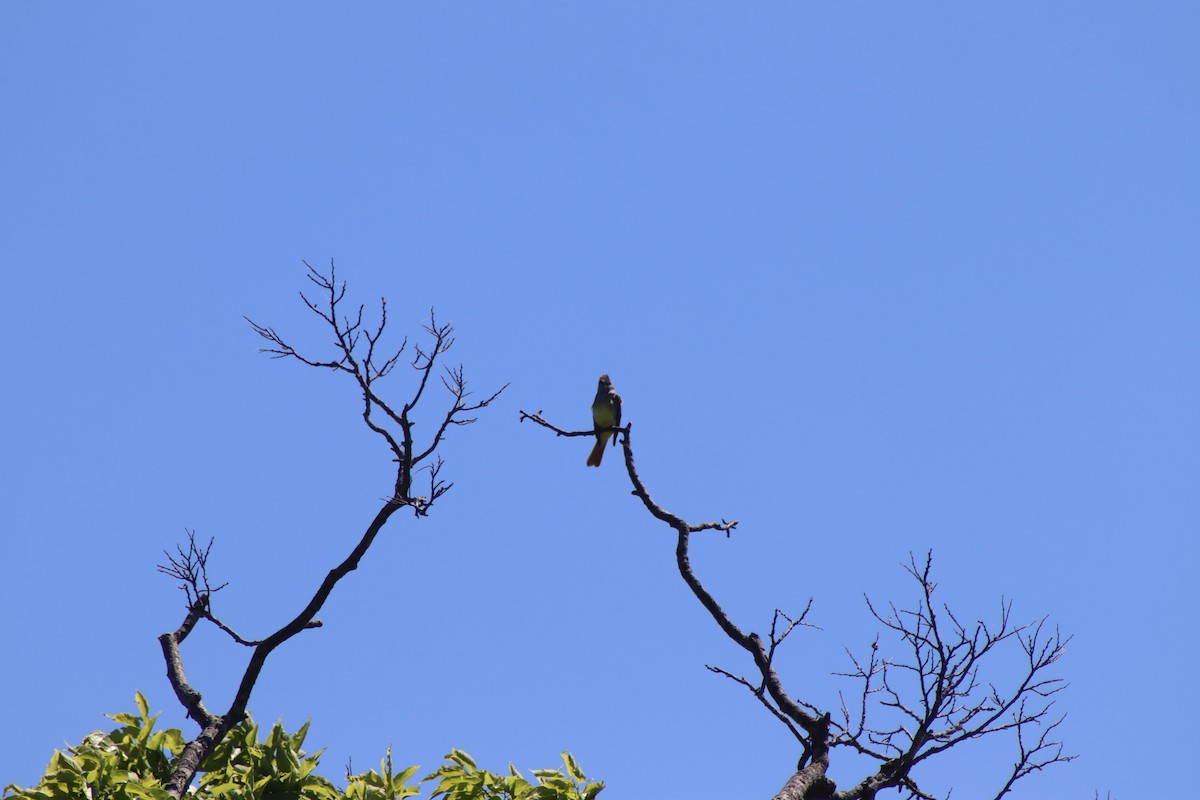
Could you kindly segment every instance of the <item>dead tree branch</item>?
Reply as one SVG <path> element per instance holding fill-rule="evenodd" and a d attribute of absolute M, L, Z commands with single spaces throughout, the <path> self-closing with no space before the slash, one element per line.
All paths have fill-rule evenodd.
<path fill-rule="evenodd" d="M 188 599 L 188 612 L 179 629 L 159 636 L 171 685 L 187 714 L 201 726 L 200 734 L 186 745 L 176 762 L 167 789 L 172 796 L 182 798 L 207 755 L 245 715 L 249 699 L 267 658 L 278 646 L 304 630 L 322 626 L 316 617 L 338 582 L 356 568 L 392 514 L 406 507 L 417 517 L 426 516 L 435 502 L 453 486 L 440 478 L 443 461 L 435 452 L 451 427 L 471 424 L 476 418 L 469 415 L 490 405 L 506 387 L 479 401 L 471 401 L 462 366 L 445 366 L 442 382 L 452 398 L 432 437 L 422 442 L 415 437 L 413 415 L 437 366 L 454 342 L 452 326 L 438 323 L 432 311 L 424 328 L 431 344 L 415 346 L 411 366 L 417 373 L 416 386 L 406 403 L 396 405 L 377 392 L 377 383 L 392 373 L 407 345 L 407 338 L 392 352 L 381 346 L 387 322 L 387 304 L 381 298 L 378 323 L 371 327 L 364 321 L 364 305 L 344 314 L 345 282 L 338 282 L 331 262 L 328 276 L 308 265 L 308 279 L 321 291 L 315 300 L 301 292 L 305 306 L 322 320 L 333 334 L 333 355 L 322 358 L 307 356 L 289 343 L 275 329 L 247 319 L 253 330 L 270 344 L 261 350 L 275 358 L 292 358 L 306 365 L 346 373 L 355 381 L 362 395 L 362 418 L 369 429 L 385 441 L 397 466 L 393 489 L 347 557 L 329 571 L 304 608 L 293 619 L 263 639 L 245 639 L 212 613 L 212 596 L 225 585 L 210 586 L 207 563 L 212 543 L 200 548 L 189 530 L 187 548 L 179 547 L 177 556 L 168 553 L 160 571 L 178 580 Z M 235 695 L 223 715 L 212 712 L 187 680 L 179 647 L 197 623 L 205 618 L 252 652 Z M 413 493 L 414 473 L 425 468 L 429 475 L 427 495 Z"/>
<path fill-rule="evenodd" d="M 189 609 L 198 615 L 192 624 L 201 619 L 207 619 L 233 639 L 236 643 L 246 646 L 258 646 L 259 641 L 245 639 L 212 613 L 212 595 L 229 584 L 223 583 L 214 588 L 210 585 L 207 569 L 208 558 L 213 545 L 213 538 L 202 548 L 197 544 L 194 531 L 188 530 L 188 549 L 177 545 L 177 555 L 164 551 L 167 563 L 157 567 L 158 571 L 181 580 L 179 587 L 186 595 Z M 308 627 L 320 627 L 320 621 L 312 621 Z M 177 644 L 187 636 L 186 632 L 177 638 Z"/>
<path fill-rule="evenodd" d="M 823 791 L 834 786 L 825 776 L 828 761 L 829 716 L 812 714 L 787 693 L 774 666 L 775 648 L 796 625 L 791 623 L 781 635 L 775 635 L 775 624 L 770 643 L 765 643 L 757 633 L 747 633 L 737 626 L 695 575 L 688 552 L 691 534 L 709 530 L 724 532 L 728 537 L 737 526 L 737 521 L 691 523 L 668 511 L 652 499 L 636 468 L 631 439 L 631 424 L 619 429 L 626 469 L 635 494 L 652 516 L 670 526 L 676 533 L 676 562 L 681 578 L 724 633 L 750 655 L 758 671 L 758 682 L 738 677 L 722 669 L 710 667 L 713 671 L 731 678 L 745 686 L 799 739 L 805 749 L 801 767 L 781 792 L 778 798 L 798 798 L 806 796 L 795 792 Z M 545 421 L 540 415 L 521 411 L 521 420 L 529 419 L 561 436 L 593 436 L 595 431 L 568 431 Z M 777 613 L 775 623 L 780 619 Z"/>
<path fill-rule="evenodd" d="M 1052 696 L 1065 687 L 1061 679 L 1048 676 L 1047 670 L 1061 658 L 1069 640 L 1048 629 L 1045 620 L 1020 627 L 1010 621 L 1011 604 L 1002 604 L 998 623 L 963 626 L 948 607 L 934 604 L 930 554 L 921 568 L 913 558 L 906 569 L 921 588 L 915 609 L 889 608 L 890 613 L 880 612 L 868 599 L 868 609 L 885 630 L 898 637 L 907 655 L 893 658 L 882 655 L 878 636 L 865 657 L 859 658 L 847 650 L 853 669 L 841 674 L 859 682 L 855 705 L 842 696 L 840 721 L 832 721 L 830 713 L 787 692 L 775 667 L 776 650 L 796 627 L 805 626 L 812 599 L 795 619 L 776 609 L 767 641 L 735 624 L 693 572 L 688 551 L 691 535 L 706 530 L 724 531 L 727 538 L 737 525 L 737 520 L 692 524 L 654 502 L 636 468 L 629 422 L 619 432 L 632 491 L 651 515 L 676 531 L 676 564 L 681 578 L 725 635 L 751 656 L 757 674 L 752 679 L 709 664 L 708 669 L 744 687 L 782 723 L 803 747 L 799 763 L 774 800 L 872 800 L 882 788 L 897 788 L 912 800 L 934 800 L 913 779 L 913 770 L 927 759 L 972 740 L 1007 731 L 1016 732 L 1017 759 L 995 798 L 1002 798 L 1017 780 L 1056 763 L 1069 761 L 1055 735 L 1063 717 L 1051 718 Z M 842 792 L 827 776 L 831 750 L 843 746 L 880 762 L 877 770 Z M 982 667 L 992 664 L 991 653 L 1008 642 L 1019 642 L 1027 664 L 1005 690 L 983 679 Z M 571 431 L 548 422 L 542 415 L 520 411 L 521 422 L 528 419 L 562 437 L 594 436 L 595 430 Z"/>
<path fill-rule="evenodd" d="M 380 346 L 387 323 L 387 301 L 381 297 L 378 325 L 365 327 L 363 304 L 350 314 L 343 313 L 339 307 L 346 295 L 346 283 L 337 281 L 332 261 L 327 276 L 304 262 L 309 271 L 308 278 L 321 292 L 319 303 L 301 292 L 301 300 L 333 331 L 333 356 L 324 359 L 310 358 L 291 345 L 273 328 L 246 318 L 252 329 L 270 344 L 260 350 L 274 358 L 293 358 L 306 365 L 346 372 L 356 381 L 362 394 L 362 417 L 367 427 L 386 441 L 398 466 L 392 501 L 414 510 L 417 517 L 426 514 L 435 501 L 451 488 L 452 484 L 431 480 L 429 496 L 414 496 L 412 492 L 414 471 L 434 454 L 450 427 L 467 425 L 476 421 L 476 417 L 466 416 L 487 407 L 507 388 L 507 384 L 483 400 L 471 402 L 462 366 L 445 366 L 442 381 L 453 400 L 430 441 L 420 446 L 414 438 L 412 412 L 423 397 L 431 376 L 442 358 L 454 345 L 453 326 L 438 323 L 433 310 L 424 328 L 432 342 L 426 346 L 415 344 L 410 365 L 418 374 L 417 386 L 410 399 L 398 408 L 376 392 L 376 383 L 391 374 L 409 343 L 406 337 L 390 355 L 383 355 Z M 435 472 L 441 465 L 429 467 Z"/>

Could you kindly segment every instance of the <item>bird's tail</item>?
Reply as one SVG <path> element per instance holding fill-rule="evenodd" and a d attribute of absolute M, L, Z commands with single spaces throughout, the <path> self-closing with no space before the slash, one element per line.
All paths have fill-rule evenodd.
<path fill-rule="evenodd" d="M 603 456 L 607 437 L 603 437 L 598 439 L 589 456 L 586 463 L 588 467 L 599 467 Z"/>

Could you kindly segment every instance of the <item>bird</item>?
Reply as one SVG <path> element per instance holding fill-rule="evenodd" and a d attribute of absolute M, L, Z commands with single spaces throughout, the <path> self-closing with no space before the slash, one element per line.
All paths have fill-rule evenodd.
<path fill-rule="evenodd" d="M 621 421 L 622 403 L 621 397 L 614 391 L 609 375 L 605 374 L 600 376 L 596 395 L 592 405 L 592 412 L 595 434 L 597 440 L 586 462 L 589 467 L 600 467 L 605 446 L 611 437 L 615 447 L 616 439 L 613 430 L 602 430 L 618 427 Z"/>

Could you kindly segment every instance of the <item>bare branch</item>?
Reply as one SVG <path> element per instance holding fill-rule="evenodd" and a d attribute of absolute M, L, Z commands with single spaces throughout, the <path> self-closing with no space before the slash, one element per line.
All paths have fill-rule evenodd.
<path fill-rule="evenodd" d="M 722 668 L 711 665 L 705 665 L 708 670 L 716 674 L 724 676 L 748 689 L 772 715 L 785 725 L 795 738 L 802 743 L 808 743 L 803 731 L 799 730 L 792 721 L 778 709 L 765 692 L 765 683 L 761 681 L 756 685 L 744 677 L 736 675 Z"/>
<path fill-rule="evenodd" d="M 1025 701 L 1022 700 L 1021 707 L 1014 715 L 1015 719 L 1025 718 L 1030 721 L 1025 725 L 1016 725 L 1018 755 L 1008 779 L 995 796 L 993 800 L 999 800 L 1010 791 L 1013 785 L 1020 779 L 1056 763 L 1067 763 L 1077 756 L 1064 754 L 1061 740 L 1052 739 L 1058 726 L 1065 720 L 1065 714 L 1043 727 L 1034 742 L 1027 741 L 1026 728 L 1040 723 L 1040 719 L 1048 707 L 1038 714 L 1025 715 Z"/>
<path fill-rule="evenodd" d="M 555 432 L 557 436 L 574 437 L 593 437 L 598 432 L 604 432 L 611 431 L 615 433 L 628 433 L 629 425 L 623 427 L 597 428 L 593 427 L 583 431 L 569 431 L 558 427 L 549 422 L 542 417 L 542 412 L 530 413 L 521 410 L 519 419 L 520 423 L 527 419 Z"/>
<path fill-rule="evenodd" d="M 188 545 L 186 550 L 181 546 L 177 546 L 177 555 L 163 551 L 168 563 L 157 565 L 156 570 L 181 581 L 179 588 L 186 593 L 189 608 L 203 598 L 206 607 L 210 595 L 226 587 L 228 583 L 223 583 L 213 589 L 210 584 L 207 571 L 207 562 L 214 540 L 210 538 L 209 543 L 202 548 L 196 543 L 195 531 L 187 529 Z"/>
<path fill-rule="evenodd" d="M 477 403 L 467 403 L 466 398 L 471 394 L 466 388 L 466 383 L 461 365 L 456 368 L 446 368 L 448 377 L 441 380 L 454 399 L 454 404 L 445 416 L 428 447 L 413 459 L 414 464 L 422 461 L 430 455 L 442 441 L 450 425 L 466 425 L 476 422 L 476 417 L 458 417 L 459 414 L 475 412 L 488 406 L 508 387 L 507 383 L 489 397 Z"/>
<path fill-rule="evenodd" d="M 688 548 L 691 534 L 708 530 L 724 532 L 728 536 L 737 526 L 737 520 L 693 524 L 666 510 L 652 499 L 635 466 L 631 438 L 631 423 L 616 429 L 623 447 L 626 470 L 633 488 L 633 494 L 639 498 L 651 515 L 670 526 L 676 533 L 676 559 L 679 572 L 685 583 L 727 636 L 750 654 L 761 677 L 761 687 L 752 690 L 777 717 L 788 721 L 788 728 L 795 734 L 801 730 L 800 738 L 814 755 L 812 766 L 822 778 L 827 764 L 828 716 L 816 717 L 786 693 L 773 664 L 774 647 L 796 626 L 791 624 L 781 636 L 777 632 L 777 627 L 773 623 L 771 644 L 766 645 L 756 633 L 746 633 L 737 626 L 696 576 L 690 562 Z M 561 436 L 595 436 L 595 429 L 584 432 L 569 431 L 548 422 L 540 415 L 521 411 L 521 420 L 529 419 Z M 719 674 L 732 675 L 723 670 L 713 669 Z M 778 612 L 773 622 L 778 623 L 780 618 Z M 796 624 L 804 618 L 803 613 Z"/>

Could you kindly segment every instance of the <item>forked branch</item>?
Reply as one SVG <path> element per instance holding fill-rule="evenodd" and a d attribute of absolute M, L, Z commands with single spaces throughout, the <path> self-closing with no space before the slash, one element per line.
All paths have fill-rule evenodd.
<path fill-rule="evenodd" d="M 395 350 L 384 350 L 381 345 L 388 319 L 386 299 L 380 298 L 378 323 L 371 327 L 364 320 L 365 306 L 360 305 L 349 314 L 341 310 L 347 288 L 346 283 L 337 281 L 333 262 L 327 276 L 306 263 L 309 279 L 320 291 L 319 300 L 314 300 L 302 292 L 300 296 L 306 307 L 320 318 L 333 334 L 333 355 L 324 359 L 307 356 L 291 344 L 275 329 L 246 318 L 252 329 L 270 344 L 260 350 L 275 358 L 293 358 L 306 365 L 345 372 L 354 379 L 362 395 L 362 417 L 367 427 L 387 443 L 397 467 L 393 499 L 399 505 L 409 507 L 419 516 L 424 515 L 438 498 L 451 488 L 452 484 L 432 479 L 430 495 L 413 496 L 414 471 L 435 453 L 450 427 L 468 425 L 476 420 L 471 414 L 487 407 L 507 388 L 507 384 L 485 399 L 471 403 L 463 366 L 444 365 L 442 383 L 453 399 L 430 440 L 421 444 L 414 439 L 412 413 L 424 396 L 432 374 L 455 342 L 452 325 L 438 322 L 432 309 L 424 329 L 430 340 L 428 345 L 414 344 L 410 365 L 419 375 L 411 397 L 398 407 L 384 398 L 377 390 L 376 383 L 391 374 L 409 343 L 406 337 Z"/>

